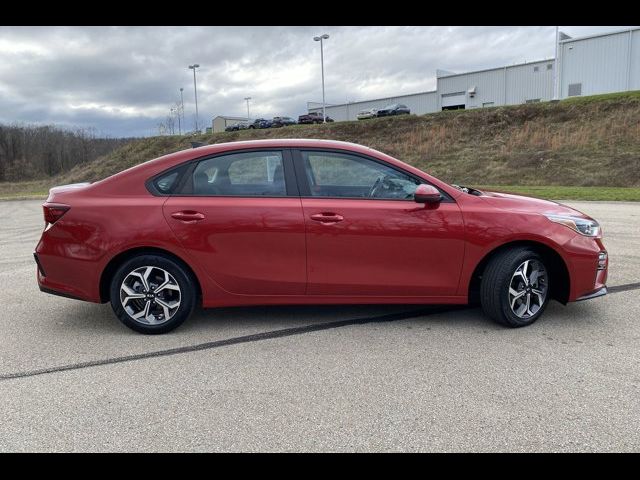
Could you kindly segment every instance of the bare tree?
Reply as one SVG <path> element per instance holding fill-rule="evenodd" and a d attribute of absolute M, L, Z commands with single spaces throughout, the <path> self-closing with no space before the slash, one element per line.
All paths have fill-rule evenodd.
<path fill-rule="evenodd" d="M 34 179 L 55 175 L 61 172 L 66 171 L 78 164 L 89 162 L 109 152 L 128 141 L 127 139 L 99 138 L 95 128 L 83 129 L 64 129 L 53 126 L 40 126 L 20 124 L 0 125 L 0 181 L 17 181 Z"/>

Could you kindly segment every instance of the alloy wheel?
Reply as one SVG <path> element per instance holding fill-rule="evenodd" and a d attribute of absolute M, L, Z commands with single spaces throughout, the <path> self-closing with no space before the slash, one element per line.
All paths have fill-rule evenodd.
<path fill-rule="evenodd" d="M 124 279 L 120 288 L 120 302 L 127 313 L 134 321 L 150 325 L 157 325 L 165 323 L 173 317 L 180 307 L 181 299 L 181 290 L 173 275 L 161 268 L 154 266 L 143 266 L 131 271 Z"/>
<path fill-rule="evenodd" d="M 537 260 L 526 260 L 516 269 L 511 278 L 509 285 L 509 304 L 513 313 L 518 317 L 522 319 L 528 319 L 535 315 L 543 306 L 546 299 L 548 288 L 548 284 L 547 273 L 542 263 Z"/>

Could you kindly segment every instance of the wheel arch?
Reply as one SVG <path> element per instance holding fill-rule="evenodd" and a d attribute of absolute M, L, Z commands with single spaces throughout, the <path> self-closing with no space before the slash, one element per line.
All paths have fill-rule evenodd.
<path fill-rule="evenodd" d="M 161 248 L 143 246 L 145 247 L 136 247 L 125 250 L 114 256 L 107 264 L 101 273 L 99 285 L 100 300 L 104 303 L 110 301 L 110 282 L 120 265 L 131 258 L 142 255 L 150 254 L 162 256 L 169 258 L 178 263 L 190 273 L 194 279 L 197 287 L 197 302 L 201 303 L 202 299 L 202 289 L 199 278 L 191 267 L 181 258 L 177 255 L 167 250 Z"/>
<path fill-rule="evenodd" d="M 540 242 L 528 240 L 516 240 L 500 245 L 496 247 L 485 255 L 476 266 L 473 272 L 469 284 L 468 297 L 470 303 L 477 303 L 479 299 L 480 284 L 483 272 L 490 260 L 498 254 L 508 249 L 516 247 L 526 247 L 530 248 L 540 255 L 541 255 L 548 269 L 552 279 L 551 286 L 551 297 L 563 304 L 567 304 L 570 296 L 570 284 L 571 280 L 568 267 L 562 256 L 553 248 L 546 244 Z"/>

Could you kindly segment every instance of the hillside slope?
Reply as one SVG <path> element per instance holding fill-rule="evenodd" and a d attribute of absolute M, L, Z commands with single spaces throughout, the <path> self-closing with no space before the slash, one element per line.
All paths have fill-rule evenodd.
<path fill-rule="evenodd" d="M 174 136 L 155 137 L 136 140 L 90 163 L 79 166 L 46 183 L 65 183 L 97 180 L 139 163 L 167 153 L 189 148 L 192 140 L 214 143 L 263 138 L 316 138 L 342 140 L 363 144 L 382 151 L 418 167 L 448 182 L 475 185 L 524 185 L 613 186 L 640 187 L 640 92 L 626 93 L 571 99 L 556 103 L 545 103 L 462 111 L 451 111 L 419 116 L 409 116 L 308 126 L 299 125 L 277 129 L 251 130 L 213 134 L 189 138 Z"/>

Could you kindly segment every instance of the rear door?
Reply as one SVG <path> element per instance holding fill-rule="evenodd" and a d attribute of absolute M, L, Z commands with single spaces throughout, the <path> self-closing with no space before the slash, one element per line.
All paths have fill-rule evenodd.
<path fill-rule="evenodd" d="M 312 295 L 385 296 L 452 296 L 456 294 L 464 253 L 464 226 L 461 212 L 454 200 L 448 197 L 436 205 L 420 204 L 413 202 L 413 193 L 417 185 L 424 182 L 379 160 L 348 152 L 321 150 L 302 150 L 295 153 L 296 172 L 301 192 L 304 217 L 306 225 L 308 286 L 307 293 Z"/>
<path fill-rule="evenodd" d="M 256 150 L 228 153 L 201 160 L 190 167 L 182 193 L 171 196 L 164 205 L 164 215 L 172 230 L 193 261 L 203 265 L 211 278 L 226 291 L 238 294 L 263 295 L 296 295 L 305 293 L 306 271 L 305 235 L 301 204 L 294 178 L 290 151 L 276 149 L 272 150 Z"/>

